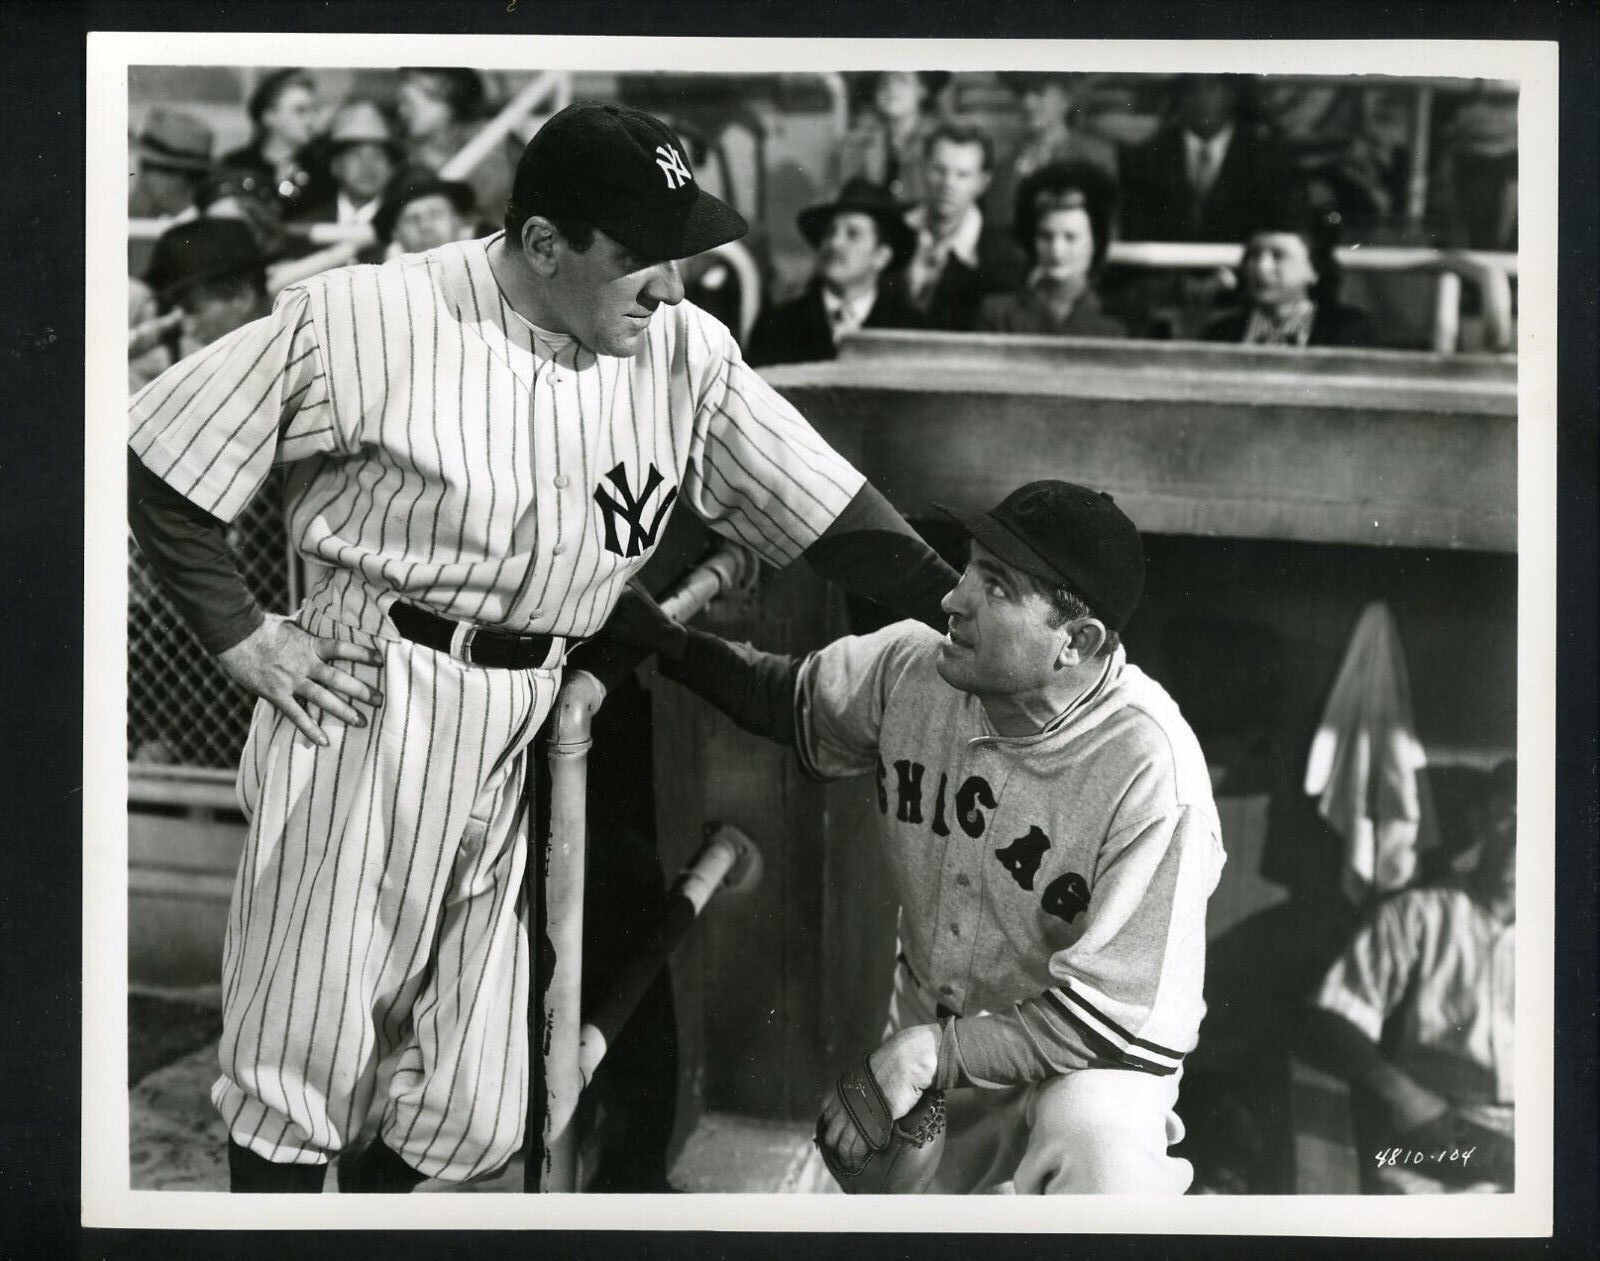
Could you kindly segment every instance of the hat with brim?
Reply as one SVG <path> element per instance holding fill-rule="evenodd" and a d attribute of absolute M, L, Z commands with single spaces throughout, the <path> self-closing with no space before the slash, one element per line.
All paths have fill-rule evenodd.
<path fill-rule="evenodd" d="M 172 302 L 197 285 L 234 277 L 263 273 L 269 260 L 251 229 L 243 220 L 227 218 L 201 218 L 177 224 L 168 229 L 157 239 L 145 277 L 146 284 L 164 301 Z"/>
<path fill-rule="evenodd" d="M 880 240 L 891 247 L 890 269 L 902 267 L 910 258 L 916 246 L 916 234 L 904 218 L 906 208 L 894 199 L 887 189 L 863 179 L 853 179 L 846 182 L 835 201 L 809 206 L 797 215 L 798 229 L 813 247 L 819 247 L 831 221 L 841 213 L 855 212 L 869 215 L 877 225 Z"/>
<path fill-rule="evenodd" d="M 475 194 L 470 186 L 461 182 L 428 175 L 402 180 L 387 193 L 372 220 L 373 228 L 380 241 L 387 242 L 392 240 L 395 227 L 406 207 L 415 201 L 434 196 L 443 196 L 449 200 L 458 214 L 464 218 L 471 217 L 475 207 Z"/>
<path fill-rule="evenodd" d="M 1066 586 L 1077 593 L 1108 628 L 1121 631 L 1140 602 L 1146 566 L 1138 530 L 1106 492 L 1061 481 L 1038 481 L 1019 487 L 988 513 L 941 505 L 934 506 L 961 526 L 967 534 L 1005 564 L 1048 583 Z"/>
<path fill-rule="evenodd" d="M 373 144 L 385 149 L 393 159 L 404 148 L 396 138 L 381 110 L 375 103 L 363 99 L 347 103 L 336 113 L 329 127 L 326 140 L 330 154 L 336 154 L 343 149 L 362 144 Z"/>
<path fill-rule="evenodd" d="M 670 126 L 643 111 L 607 102 L 578 102 L 553 115 L 529 141 L 517 165 L 511 200 L 512 208 L 524 217 L 535 215 L 590 224 L 648 263 L 691 257 L 746 235 L 748 224 L 736 210 L 700 187 L 688 163 L 686 148 Z"/>
<path fill-rule="evenodd" d="M 212 131 L 203 122 L 184 112 L 158 106 L 149 113 L 139 134 L 138 147 L 141 160 L 145 165 L 160 169 L 197 174 L 206 172 L 211 165 Z"/>

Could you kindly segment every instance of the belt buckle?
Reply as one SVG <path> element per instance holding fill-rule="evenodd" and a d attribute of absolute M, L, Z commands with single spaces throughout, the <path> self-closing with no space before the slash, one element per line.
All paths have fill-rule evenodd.
<path fill-rule="evenodd" d="M 478 632 L 478 627 L 467 623 L 457 623 L 451 637 L 450 650 L 451 656 L 467 664 L 473 664 L 470 654 L 472 644 Z"/>

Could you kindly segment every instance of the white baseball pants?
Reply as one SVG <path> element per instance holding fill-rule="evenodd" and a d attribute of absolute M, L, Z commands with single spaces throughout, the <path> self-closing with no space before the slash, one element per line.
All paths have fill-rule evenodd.
<path fill-rule="evenodd" d="M 239 773 L 239 796 L 251 823 L 225 935 L 221 1075 L 211 1095 L 234 1140 L 270 1161 L 323 1163 L 354 1142 L 374 1105 L 381 1063 L 391 1067 L 379 1133 L 388 1146 L 424 1175 L 459 1182 L 499 1168 L 521 1147 L 527 1103 L 527 924 L 523 880 L 527 843 L 523 794 L 527 747 L 553 704 L 560 670 L 514 671 L 474 667 L 405 640 L 379 641 L 312 613 L 306 626 L 312 633 L 378 643 L 385 653 L 382 668 L 344 664 L 384 694 L 365 729 L 324 718 L 329 747 L 313 745 L 267 702 L 258 703 Z"/>

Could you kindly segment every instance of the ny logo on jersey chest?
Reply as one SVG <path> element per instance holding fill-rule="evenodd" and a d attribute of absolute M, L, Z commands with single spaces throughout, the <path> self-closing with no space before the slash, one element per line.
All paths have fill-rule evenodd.
<path fill-rule="evenodd" d="M 604 545 L 606 550 L 626 558 L 636 557 L 646 548 L 653 546 L 677 494 L 677 486 L 667 487 L 648 522 L 645 517 L 648 504 L 665 479 L 652 462 L 640 491 L 636 496 L 629 484 L 624 464 L 620 462 L 604 476 L 615 492 L 615 496 L 602 485 L 596 487 L 593 497 L 601 512 L 604 528 Z M 627 524 L 627 538 L 625 546 L 619 538 L 618 520 Z"/>

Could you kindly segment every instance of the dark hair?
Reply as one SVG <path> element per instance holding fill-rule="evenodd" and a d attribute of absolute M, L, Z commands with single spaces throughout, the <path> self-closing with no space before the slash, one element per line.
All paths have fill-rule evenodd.
<path fill-rule="evenodd" d="M 523 230 L 528 219 L 536 215 L 546 218 L 574 252 L 583 253 L 591 247 L 597 229 L 593 223 L 586 220 L 562 216 L 542 215 L 536 207 L 524 207 L 512 200 L 508 200 L 504 222 L 504 227 L 507 240 L 520 250 Z"/>
<path fill-rule="evenodd" d="M 1099 271 L 1107 255 L 1119 192 L 1116 180 L 1096 165 L 1079 162 L 1058 162 L 1041 168 L 1026 178 L 1018 188 L 1013 219 L 1013 236 L 1033 260 L 1038 224 L 1045 214 L 1076 205 L 1084 209 L 1090 222 L 1093 238 L 1093 254 L 1090 266 L 1091 276 Z M 1080 195 L 1075 203 L 1071 198 L 1072 194 Z"/>
<path fill-rule="evenodd" d="M 1069 586 L 1049 581 L 1030 574 L 1025 574 L 1033 589 L 1051 604 L 1053 610 L 1052 625 L 1058 626 L 1074 618 L 1092 617 L 1104 623 L 1081 596 Z M 1120 634 L 1114 629 L 1105 625 L 1106 638 L 1095 655 L 1095 659 L 1105 658 L 1111 655 L 1120 644 Z"/>
<path fill-rule="evenodd" d="M 962 145 L 978 144 L 982 153 L 982 170 L 987 171 L 992 170 L 994 159 L 994 143 L 987 131 L 969 121 L 947 120 L 937 124 L 927 136 L 923 149 L 924 157 L 931 156 L 934 146 L 940 142 Z"/>
<path fill-rule="evenodd" d="M 1187 93 L 1192 88 L 1210 82 L 1215 82 L 1228 88 L 1232 94 L 1233 116 L 1236 124 L 1250 125 L 1256 122 L 1260 113 L 1255 77 L 1238 73 L 1185 73 L 1176 76 L 1168 86 L 1166 109 L 1168 115 L 1175 118 L 1179 113 Z"/>
<path fill-rule="evenodd" d="M 1308 258 L 1317 276 L 1309 296 L 1320 305 L 1333 305 L 1337 303 L 1342 283 L 1342 270 L 1335 253 L 1340 237 L 1341 217 L 1335 210 L 1316 215 L 1284 217 L 1265 219 L 1252 226 L 1241 243 L 1247 253 L 1251 239 L 1262 234 L 1288 234 L 1298 236 L 1306 246 Z"/>
<path fill-rule="evenodd" d="M 486 95 L 483 79 L 477 71 L 460 67 L 402 67 L 399 72 L 402 77 L 412 75 L 428 77 L 438 85 L 455 122 L 473 120 L 483 112 Z"/>
<path fill-rule="evenodd" d="M 273 108 L 284 93 L 292 86 L 300 86 L 314 92 L 315 85 L 308 72 L 300 68 L 287 68 L 270 73 L 257 85 L 248 98 L 247 109 L 253 128 L 258 134 L 262 131 L 264 115 Z"/>

